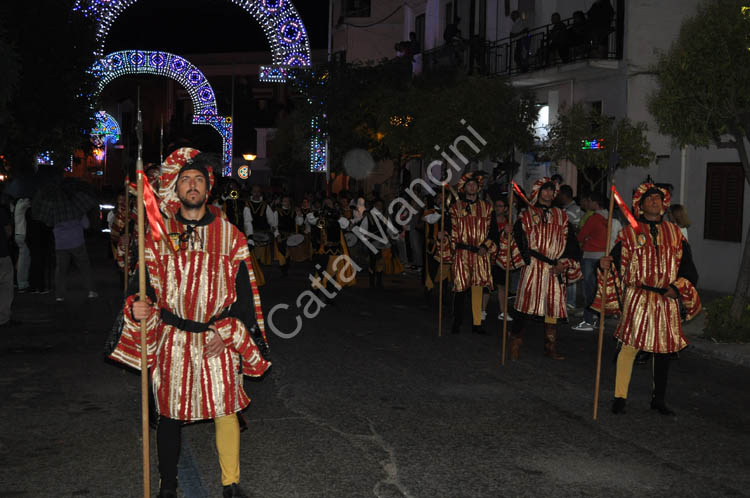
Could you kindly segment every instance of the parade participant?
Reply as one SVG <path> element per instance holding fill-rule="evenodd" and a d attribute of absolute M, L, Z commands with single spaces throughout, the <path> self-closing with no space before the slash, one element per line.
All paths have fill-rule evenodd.
<path fill-rule="evenodd" d="M 254 251 L 259 262 L 265 265 L 270 265 L 272 262 L 271 239 L 271 234 L 275 220 L 273 209 L 265 202 L 259 185 L 253 185 L 251 189 L 251 196 L 247 205 L 250 211 L 250 216 L 245 218 L 246 225 L 246 233 L 248 236 L 248 243 L 254 246 Z"/>
<path fill-rule="evenodd" d="M 663 216 L 670 203 L 669 191 L 645 182 L 636 191 L 633 198 L 633 212 L 638 218 L 636 227 L 629 224 L 622 229 L 615 245 L 608 256 L 601 258 L 599 266 L 603 269 L 611 268 L 607 285 L 607 310 L 619 312 L 620 301 L 622 306 L 621 315 L 615 334 L 622 346 L 617 358 L 615 393 L 612 408 L 613 413 L 624 413 L 634 358 L 639 350 L 653 353 L 653 388 L 650 407 L 664 415 L 675 415 L 665 402 L 669 363 L 672 356 L 688 345 L 682 332 L 680 306 L 684 307 L 686 320 L 691 320 L 701 311 L 701 303 L 696 289 L 698 274 L 692 258 L 691 249 L 677 225 L 663 220 Z M 601 295 L 594 301 L 594 308 L 601 309 Z"/>
<path fill-rule="evenodd" d="M 283 276 L 287 276 L 290 262 L 287 241 L 290 235 L 298 233 L 298 226 L 301 225 L 303 220 L 297 214 L 293 208 L 290 195 L 283 195 L 281 201 L 281 205 L 275 210 L 273 226 L 275 227 L 274 236 L 274 254 L 275 258 L 279 263 Z"/>
<path fill-rule="evenodd" d="M 436 283 L 443 286 L 450 277 L 452 257 L 449 237 L 444 237 L 445 233 L 450 233 L 450 218 L 446 217 L 443 222 L 444 233 L 441 231 L 441 221 L 442 217 L 441 208 L 443 204 L 441 190 L 434 198 L 428 198 L 428 203 L 422 217 L 425 229 L 424 257 L 423 272 L 424 277 L 423 281 L 426 293 L 431 293 Z M 445 210 L 449 211 L 451 198 L 446 195 Z M 441 256 L 443 261 L 442 274 L 440 272 L 440 264 Z"/>
<path fill-rule="evenodd" d="M 452 330 L 453 335 L 459 333 L 463 315 L 464 300 L 467 290 L 471 292 L 473 324 L 472 332 L 480 334 L 486 333 L 481 327 L 482 322 L 481 309 L 483 288 L 493 289 L 490 259 L 495 253 L 498 247 L 488 238 L 491 224 L 492 207 L 487 201 L 479 200 L 478 195 L 484 175 L 470 172 L 463 175 L 457 185 L 458 192 L 464 195 L 455 201 L 449 210 L 451 231 L 450 236 L 453 258 L 453 263 L 451 272 L 453 280 L 454 300 L 454 316 Z"/>
<path fill-rule="evenodd" d="M 369 281 L 370 288 L 383 288 L 383 274 L 401 273 L 403 269 L 400 262 L 391 248 L 392 244 L 398 237 L 397 227 L 393 222 L 389 222 L 387 217 L 384 213 L 384 202 L 379 198 L 374 201 L 372 208 L 364 212 L 360 227 L 361 232 L 370 233 L 381 240 L 376 240 L 373 244 L 375 251 L 370 250 L 368 265 Z"/>
<path fill-rule="evenodd" d="M 581 279 L 580 260 L 580 249 L 573 230 L 569 228 L 568 217 L 562 209 L 552 206 L 559 187 L 549 178 L 545 177 L 537 180 L 533 185 L 527 208 L 521 212 L 512 229 L 511 258 L 511 269 L 521 268 L 521 275 L 515 301 L 515 313 L 510 339 L 510 360 L 518 360 L 524 325 L 533 316 L 542 317 L 544 321 L 545 356 L 558 360 L 565 359 L 556 348 L 557 320 L 567 317 L 566 302 L 566 289 L 568 284 Z M 502 267 L 506 265 L 507 235 L 503 237 L 498 259 Z M 511 231 L 508 224 L 506 232 Z"/>
<path fill-rule="evenodd" d="M 338 291 L 345 286 L 351 286 L 356 284 L 356 273 L 350 263 L 348 249 L 343 236 L 343 230 L 348 227 L 349 222 L 339 212 L 330 198 L 325 198 L 320 211 L 307 213 L 307 222 L 312 226 L 312 235 L 313 253 L 312 258 L 315 276 L 321 282 L 321 286 L 317 289 L 322 295 L 324 302 L 331 303 L 331 296 L 335 296 L 336 292 L 331 293 L 327 291 L 329 284 Z M 337 259 L 341 256 L 345 256 L 348 260 L 343 262 Z"/>
<path fill-rule="evenodd" d="M 219 197 L 222 210 L 228 221 L 244 233 L 247 232 L 245 219 L 250 211 L 246 204 L 246 200 L 242 198 L 240 187 L 237 181 L 233 179 L 229 179 L 225 186 L 224 193 Z"/>
<path fill-rule="evenodd" d="M 310 224 L 307 220 L 307 216 L 312 210 L 310 199 L 306 196 L 302 201 L 301 205 L 296 209 L 297 221 L 299 227 L 299 231 L 304 235 L 304 239 L 302 247 L 299 251 L 295 251 L 291 259 L 296 262 L 302 262 L 311 259 L 312 255 L 312 249 L 311 232 L 312 228 Z"/>
<path fill-rule="evenodd" d="M 501 244 L 500 238 L 506 232 L 506 225 L 513 224 L 508 219 L 508 212 L 507 197 L 501 196 L 494 200 L 494 213 L 492 218 L 493 222 L 490 231 L 490 238 L 499 248 Z M 497 292 L 498 306 L 500 312 L 498 316 L 499 320 L 505 320 L 505 267 L 500 265 L 500 255 L 498 250 L 492 266 L 492 278 L 494 286 L 494 291 Z M 486 293 L 483 297 L 483 310 L 485 310 L 490 293 Z M 507 321 L 513 321 L 512 316 L 508 313 Z"/>
<path fill-rule="evenodd" d="M 242 375 L 261 376 L 271 365 L 264 357 L 267 350 L 261 305 L 245 238 L 232 224 L 207 210 L 206 203 L 213 179 L 210 166 L 217 166 L 220 158 L 182 147 L 167 158 L 161 180 L 161 211 L 167 235 L 156 241 L 153 229 L 145 238 L 148 301 L 138 301 L 134 292 L 127 298 L 122 315 L 122 331 L 111 358 L 140 370 L 140 321 L 146 320 L 148 359 L 152 384 L 160 417 L 157 432 L 159 470 L 161 477 L 160 498 L 176 498 L 181 428 L 185 422 L 214 419 L 216 428 L 216 443 L 222 475 L 222 497 L 246 497 L 240 487 L 239 436 L 238 414 L 250 401 L 242 386 Z"/>

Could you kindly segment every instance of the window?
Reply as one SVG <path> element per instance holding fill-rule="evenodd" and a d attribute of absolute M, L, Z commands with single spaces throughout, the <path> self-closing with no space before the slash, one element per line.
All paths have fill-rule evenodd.
<path fill-rule="evenodd" d="M 344 10 L 344 17 L 371 17 L 371 4 L 370 0 L 344 0 L 345 9 Z"/>
<path fill-rule="evenodd" d="M 744 185 L 745 181 L 743 169 L 740 163 L 707 163 L 707 170 L 704 230 L 704 238 L 723 241 L 740 242 L 742 238 Z"/>

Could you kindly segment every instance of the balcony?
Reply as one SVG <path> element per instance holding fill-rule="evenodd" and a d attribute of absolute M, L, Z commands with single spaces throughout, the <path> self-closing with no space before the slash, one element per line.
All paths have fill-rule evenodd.
<path fill-rule="evenodd" d="M 550 24 L 530 29 L 519 36 L 486 42 L 477 37 L 470 40 L 457 40 L 423 53 L 423 70 L 429 72 L 442 68 L 455 67 L 469 74 L 477 74 L 489 76 L 513 76 L 514 84 L 527 85 L 542 83 L 553 76 L 546 77 L 539 73 L 549 70 L 563 71 L 584 65 L 602 69 L 617 67 L 617 62 L 623 57 L 624 11 L 624 0 L 617 0 L 614 19 L 606 29 L 593 30 L 585 20 L 573 18 L 562 20 L 560 25 Z"/>

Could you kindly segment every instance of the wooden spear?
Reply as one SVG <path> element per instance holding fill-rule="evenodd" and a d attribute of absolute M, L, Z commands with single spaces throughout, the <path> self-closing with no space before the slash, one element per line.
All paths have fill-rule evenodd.
<path fill-rule="evenodd" d="M 445 182 L 443 182 L 441 188 L 441 217 L 440 230 L 441 236 L 439 240 L 440 246 L 440 255 L 438 280 L 439 290 L 439 321 L 438 336 L 442 337 L 442 327 L 443 319 L 442 321 L 443 298 L 443 253 L 445 233 L 444 234 L 445 216 L 446 216 L 445 209 Z"/>
<path fill-rule="evenodd" d="M 601 361 L 603 345 L 603 336 L 605 321 L 605 312 L 607 297 L 607 280 L 609 275 L 610 269 L 604 270 L 600 292 L 601 298 L 597 354 L 597 360 L 595 384 L 594 402 L 593 413 L 593 420 L 597 420 L 598 403 L 600 382 Z M 610 192 L 609 212 L 608 217 L 606 241 L 606 248 L 605 255 L 608 255 L 610 251 L 610 241 L 612 225 L 614 201 L 614 194 Z M 612 183 L 614 187 L 614 180 Z"/>
<path fill-rule="evenodd" d="M 593 420 L 597 420 L 599 391 L 600 383 L 601 361 L 603 345 L 603 336 L 605 321 L 605 315 L 607 296 L 607 282 L 609 275 L 610 268 L 608 267 L 604 272 L 600 292 L 601 298 L 598 341 L 597 352 L 597 359 L 593 413 Z M 609 193 L 610 197 L 605 248 L 605 256 L 609 256 L 615 194 L 615 181 L 614 174 L 618 160 L 619 130 L 617 130 L 615 144 L 615 148 L 609 159 L 609 166 L 608 171 L 611 184 Z"/>
<path fill-rule="evenodd" d="M 140 88 L 138 94 L 138 113 L 137 118 L 138 152 L 136 165 L 137 187 L 137 214 L 138 248 L 139 292 L 139 300 L 144 302 L 147 300 L 146 287 L 145 248 L 145 217 L 143 195 L 145 171 L 143 171 L 142 146 L 143 126 L 140 105 Z M 142 433 L 143 467 L 143 486 L 144 498 L 150 498 L 150 474 L 148 400 L 148 373 L 146 320 L 141 320 L 140 325 L 141 373 L 141 411 Z"/>
<path fill-rule="evenodd" d="M 129 173 L 127 171 L 125 181 L 125 220 L 124 235 L 128 243 L 125 248 L 124 265 L 124 294 L 127 298 L 127 293 L 129 274 L 129 266 L 130 262 L 129 259 L 130 247 L 129 232 L 130 210 L 130 197 L 129 192 L 130 182 Z"/>
<path fill-rule="evenodd" d="M 511 257 L 512 229 L 507 235 L 506 266 L 504 296 L 504 316 L 502 338 L 501 361 L 501 365 L 505 366 L 506 350 L 507 328 L 509 315 L 508 300 L 510 279 Z M 512 227 L 514 199 L 514 192 L 511 181 L 508 195 L 509 209 L 508 216 L 506 220 L 506 224 Z"/>

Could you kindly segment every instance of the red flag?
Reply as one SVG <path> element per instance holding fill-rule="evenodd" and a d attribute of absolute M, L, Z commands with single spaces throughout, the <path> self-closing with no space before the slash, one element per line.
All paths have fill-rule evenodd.
<path fill-rule="evenodd" d="M 634 228 L 636 232 L 640 232 L 639 226 L 635 218 L 626 205 L 620 195 L 616 189 L 614 185 L 611 186 L 611 191 L 614 198 L 617 203 L 619 208 L 628 221 L 630 225 Z"/>
<path fill-rule="evenodd" d="M 530 207 L 533 207 L 526 197 L 525 196 L 519 186 L 513 181 L 511 182 L 513 187 L 513 188 L 518 196 Z"/>
<path fill-rule="evenodd" d="M 162 216 L 154 193 L 144 171 L 140 170 L 136 173 L 143 176 L 143 195 L 145 210 L 149 224 L 151 228 L 151 234 L 155 241 L 159 241 L 163 237 L 168 238 L 167 231 L 164 225 Z M 168 246 L 172 248 L 171 241 Z"/>

